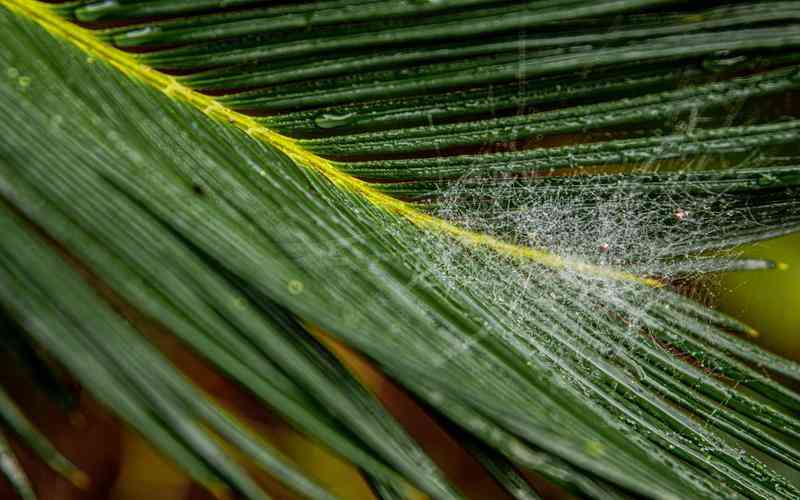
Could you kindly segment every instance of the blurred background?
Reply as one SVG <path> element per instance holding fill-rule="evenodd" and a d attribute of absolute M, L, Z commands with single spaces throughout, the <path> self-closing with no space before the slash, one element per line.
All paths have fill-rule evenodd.
<path fill-rule="evenodd" d="M 762 272 L 739 272 L 720 275 L 710 284 L 714 301 L 720 309 L 743 320 L 757 329 L 762 334 L 754 341 L 768 349 L 793 359 L 800 360 L 800 288 L 800 234 L 768 241 L 743 248 L 745 255 L 773 260 L 787 264 L 788 268 L 782 271 L 777 270 Z"/>

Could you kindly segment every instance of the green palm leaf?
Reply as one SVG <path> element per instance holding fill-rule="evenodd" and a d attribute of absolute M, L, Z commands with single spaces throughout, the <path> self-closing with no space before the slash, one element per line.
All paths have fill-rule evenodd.
<path fill-rule="evenodd" d="M 98 399 L 212 492 L 231 487 L 246 498 L 269 498 L 217 441 L 219 437 L 304 498 L 332 498 L 294 463 L 212 402 L 158 350 L 134 318 L 118 312 L 120 303 L 151 318 L 300 431 L 359 468 L 379 498 L 407 498 L 417 489 L 442 500 L 471 496 L 458 491 L 398 422 L 306 325 L 318 325 L 368 358 L 427 407 L 513 497 L 537 498 L 519 470 L 531 470 L 580 495 L 599 498 L 782 498 L 800 496 L 800 489 L 756 456 L 799 470 L 800 396 L 771 376 L 800 381 L 800 366 L 750 345 L 753 329 L 669 290 L 671 280 L 710 271 L 768 268 L 774 264 L 717 252 L 798 230 L 800 169 L 794 150 L 800 127 L 774 100 L 797 89 L 798 8 L 794 2 L 718 2 L 706 6 L 663 0 L 508 2 L 474 0 L 418 2 L 353 0 L 283 3 L 164 0 L 43 3 L 27 0 L 0 0 L 3 79 L 0 85 L 0 305 L 16 329 L 4 347 L 40 346 Z M 2 422 L 60 472 L 75 478 L 79 472 L 32 428 L 8 397 L 1 397 Z M 2 469 L 23 497 L 32 495 L 18 465 L 9 458 Z M 48 388 L 58 395 L 58 381 L 36 357 L 23 357 Z"/>

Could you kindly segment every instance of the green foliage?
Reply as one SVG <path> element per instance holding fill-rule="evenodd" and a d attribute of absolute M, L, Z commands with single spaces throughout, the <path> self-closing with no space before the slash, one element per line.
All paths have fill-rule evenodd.
<path fill-rule="evenodd" d="M 545 259 L 517 258 L 417 224 L 348 190 L 313 167 L 177 98 L 146 86 L 50 34 L 16 11 L 1 8 L 0 93 L 0 303 L 15 325 L 65 367 L 95 396 L 201 483 L 215 490 L 226 484 L 248 498 L 267 497 L 213 439 L 220 436 L 296 492 L 310 498 L 330 498 L 297 467 L 211 402 L 152 345 L 135 322 L 122 317 L 41 234 L 46 234 L 121 300 L 161 325 L 305 434 L 360 468 L 380 498 L 405 498 L 413 486 L 440 500 L 462 496 L 372 394 L 302 325 L 314 323 L 365 355 L 436 413 L 506 490 L 517 498 L 537 498 L 518 470 L 530 469 L 576 493 L 595 498 L 784 498 L 800 495 L 800 490 L 745 448 L 800 471 L 800 395 L 770 377 L 800 380 L 800 366 L 752 346 L 745 338 L 752 329 L 676 293 L 623 275 L 595 273 L 577 260 L 613 265 L 662 278 L 721 269 L 769 267 L 766 262 L 702 254 L 798 229 L 798 120 L 783 118 L 771 100 L 797 89 L 798 8 L 792 1 L 691 6 L 689 2 L 641 0 L 497 2 L 480 0 L 401 2 L 334 0 L 265 6 L 250 0 L 219 2 L 172 0 L 55 3 L 53 12 L 91 25 L 101 40 L 136 51 L 138 60 L 156 70 L 180 70 L 180 83 L 216 95 L 222 105 L 246 112 L 375 189 L 512 244 L 542 246 L 569 259 L 554 267 Z M 4 397 L 0 412 L 9 427 L 46 459 L 61 460 Z M 23 497 L 29 490 L 14 460 L 1 461 Z M 598 239 L 591 227 L 612 227 Z M 5 0 L 0 5 L 25 5 L 30 0 Z"/>

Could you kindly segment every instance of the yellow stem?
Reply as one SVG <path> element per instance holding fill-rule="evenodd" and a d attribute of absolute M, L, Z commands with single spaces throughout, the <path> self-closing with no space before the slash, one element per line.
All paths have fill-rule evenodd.
<path fill-rule="evenodd" d="M 234 125 L 252 137 L 266 141 L 299 164 L 317 170 L 338 187 L 359 194 L 375 205 L 389 212 L 400 215 L 415 225 L 424 229 L 446 233 L 469 245 L 484 246 L 511 258 L 532 261 L 556 269 L 562 269 L 658 287 L 663 285 L 660 281 L 609 268 L 559 256 L 543 250 L 507 243 L 486 234 L 473 232 L 418 210 L 409 204 L 378 191 L 368 183 L 343 172 L 335 167 L 331 162 L 305 149 L 293 139 L 273 131 L 249 116 L 225 107 L 213 98 L 185 86 L 173 77 L 157 71 L 139 62 L 134 56 L 111 46 L 97 39 L 92 32 L 63 19 L 51 10 L 47 4 L 34 0 L 0 0 L 0 4 L 35 21 L 53 34 L 69 41 L 99 60 L 103 60 L 129 76 L 161 91 L 171 97 L 185 101 L 198 108 L 211 117 Z"/>

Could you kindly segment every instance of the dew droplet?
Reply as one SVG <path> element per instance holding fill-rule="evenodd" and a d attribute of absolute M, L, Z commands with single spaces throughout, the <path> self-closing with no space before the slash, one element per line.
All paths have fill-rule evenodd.
<path fill-rule="evenodd" d="M 585 452 L 591 456 L 596 457 L 603 455 L 605 451 L 605 447 L 603 443 L 596 441 L 592 440 L 586 442 L 585 447 Z"/>
<path fill-rule="evenodd" d="M 106 0 L 102 1 L 88 4 L 80 8 L 80 10 L 87 13 L 91 13 L 100 12 L 104 10 L 117 8 L 120 4 L 115 0 Z"/>
<path fill-rule="evenodd" d="M 757 183 L 762 186 L 765 186 L 776 183 L 779 179 L 775 176 L 770 174 L 766 174 L 762 175 L 758 178 Z"/>
<path fill-rule="evenodd" d="M 294 295 L 298 295 L 303 292 L 304 286 L 302 282 L 298 280 L 290 280 L 288 283 L 287 288 L 290 294 Z"/>
<path fill-rule="evenodd" d="M 31 78 L 27 76 L 20 76 L 17 81 L 20 87 L 24 89 L 30 86 L 31 82 Z"/>
<path fill-rule="evenodd" d="M 342 127 L 350 124 L 355 116 L 355 113 L 336 114 L 326 113 L 322 113 L 314 118 L 315 124 L 320 128 L 326 129 Z"/>
<path fill-rule="evenodd" d="M 145 27 L 131 30 L 124 33 L 118 36 L 118 38 L 125 39 L 133 39 L 145 37 L 159 30 L 152 27 Z"/>

